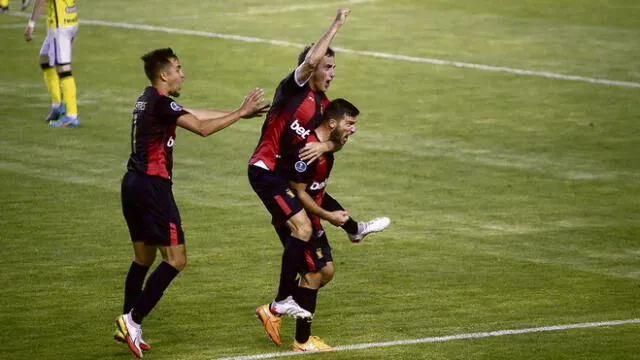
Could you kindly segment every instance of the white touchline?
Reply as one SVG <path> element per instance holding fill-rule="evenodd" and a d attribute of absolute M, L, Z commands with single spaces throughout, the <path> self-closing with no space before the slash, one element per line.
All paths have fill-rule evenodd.
<path fill-rule="evenodd" d="M 430 58 L 424 58 L 378 52 L 353 50 L 349 49 L 336 47 L 334 50 L 340 52 L 387 59 L 450 66 L 488 71 L 499 72 L 564 80 L 579 81 L 606 85 L 627 87 L 640 88 L 640 83 L 634 82 L 603 79 L 553 73 L 549 72 L 528 70 L 470 63 Z M 305 46 L 304 44 L 298 44 L 286 41 L 265 39 L 261 38 L 201 31 L 146 25 L 117 22 L 112 22 L 97 20 L 80 20 L 80 24 L 150 31 L 205 37 L 218 38 L 245 42 L 264 43 L 275 45 L 297 47 L 301 48 Z M 11 15 L 24 17 L 28 14 L 22 13 L 10 13 Z"/>
<path fill-rule="evenodd" d="M 456 340 L 473 339 L 531 333 L 587 328 L 622 325 L 640 323 L 640 318 L 635 319 L 621 320 L 559 325 L 547 326 L 532 328 L 517 329 L 461 334 L 445 336 L 391 341 L 387 342 L 369 343 L 339 346 L 335 347 L 336 351 L 354 350 L 385 347 L 403 345 L 444 342 Z M 290 356 L 309 354 L 309 352 L 298 352 L 286 351 L 288 352 L 270 353 L 233 357 L 218 358 L 213 360 L 248 360 L 267 359 Z"/>

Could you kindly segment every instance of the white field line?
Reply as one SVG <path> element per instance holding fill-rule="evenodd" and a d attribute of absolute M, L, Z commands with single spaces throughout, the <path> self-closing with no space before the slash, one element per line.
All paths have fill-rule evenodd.
<path fill-rule="evenodd" d="M 555 73 L 511 68 L 446 60 L 430 58 L 424 58 L 378 52 L 353 50 L 349 49 L 336 47 L 334 50 L 340 52 L 385 59 L 423 63 L 437 65 L 452 66 L 487 71 L 499 72 L 564 80 L 575 81 L 580 81 L 598 84 L 627 87 L 640 88 L 640 83 L 634 82 L 620 81 L 559 74 Z M 274 40 L 237 35 L 164 27 L 117 22 L 110 22 L 98 20 L 80 20 L 81 24 L 150 31 L 224 39 L 246 42 L 264 43 L 275 45 L 297 47 L 301 48 L 306 44 L 298 44 L 280 40 Z M 10 15 L 26 17 L 27 13 L 13 13 Z"/>
<path fill-rule="evenodd" d="M 334 50 L 345 53 L 391 60 L 405 61 L 455 67 L 472 69 L 486 71 L 498 72 L 563 80 L 574 81 L 579 81 L 604 85 L 640 88 L 640 83 L 636 82 L 622 81 L 561 74 L 549 72 L 520 69 L 447 60 L 416 57 L 386 53 L 369 51 L 362 51 L 336 47 Z M 229 34 L 164 27 L 118 22 L 112 22 L 97 20 L 80 20 L 81 24 L 150 31 L 223 39 L 246 42 L 263 43 L 274 45 L 295 47 L 302 48 L 306 44 L 298 44 L 281 40 L 275 40 Z M 25 16 L 25 13 L 12 13 L 16 16 Z"/>
<path fill-rule="evenodd" d="M 450 66 L 480 70 L 541 77 L 563 80 L 580 81 L 599 84 L 640 88 L 640 83 L 592 78 L 579 76 L 558 74 L 554 73 L 510 68 L 437 59 L 415 57 L 378 52 L 353 50 L 344 48 L 335 47 L 334 51 L 371 57 L 413 62 Z M 246 42 L 265 43 L 273 45 L 288 46 L 302 48 L 306 44 L 298 44 L 281 40 L 273 40 L 260 38 L 211 32 L 191 30 L 116 22 L 109 22 L 97 20 L 85 20 L 80 22 L 84 24 L 150 31 L 164 32 L 168 33 L 225 39 Z"/>
<path fill-rule="evenodd" d="M 640 318 L 634 319 L 596 322 L 549 326 L 530 328 L 506 330 L 500 330 L 488 332 L 470 333 L 436 337 L 432 337 L 417 339 L 412 339 L 373 343 L 369 343 L 339 346 L 335 347 L 336 351 L 354 350 L 385 347 L 403 345 L 444 342 L 457 340 L 474 339 L 531 333 L 566 330 L 632 324 L 640 323 Z M 289 352 L 270 353 L 233 357 L 220 358 L 211 360 L 246 360 L 267 359 L 290 356 L 309 354 L 309 352 L 297 352 L 287 351 Z"/>

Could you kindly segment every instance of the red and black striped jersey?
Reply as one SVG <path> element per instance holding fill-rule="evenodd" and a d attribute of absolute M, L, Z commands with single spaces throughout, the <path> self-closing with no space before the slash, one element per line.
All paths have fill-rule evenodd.
<path fill-rule="evenodd" d="M 316 133 L 312 132 L 305 142 L 300 143 L 291 151 L 287 152 L 278 164 L 278 172 L 285 175 L 288 181 L 296 183 L 306 184 L 306 191 L 314 200 L 320 206 L 322 206 L 322 201 L 325 193 L 325 189 L 328 184 L 330 175 L 334 162 L 334 154 L 330 152 L 325 153 L 309 165 L 301 160 L 299 153 L 306 143 L 313 142 L 319 142 Z M 314 230 L 320 230 L 320 218 L 316 215 L 308 213 L 313 225 Z"/>
<path fill-rule="evenodd" d="M 305 140 L 318 124 L 323 110 L 329 102 L 324 92 L 315 92 L 310 88 L 308 81 L 301 85 L 297 83 L 294 71 L 281 81 L 277 89 L 270 109 L 263 124 L 260 140 L 249 162 L 250 166 L 261 161 L 271 170 L 275 171 L 277 159 L 289 148 Z"/>
<path fill-rule="evenodd" d="M 179 117 L 188 113 L 183 107 L 170 98 L 160 93 L 154 87 L 148 86 L 136 101 L 132 116 L 131 135 L 131 153 L 126 167 L 130 170 L 139 171 L 148 175 L 161 177 L 170 180 L 172 179 L 173 156 L 173 147 L 176 136 L 176 122 Z"/>

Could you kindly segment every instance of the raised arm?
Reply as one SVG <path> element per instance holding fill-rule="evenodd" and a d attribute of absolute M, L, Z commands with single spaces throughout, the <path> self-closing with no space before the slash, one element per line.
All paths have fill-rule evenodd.
<path fill-rule="evenodd" d="M 264 112 L 269 105 L 263 98 L 264 92 L 262 89 L 253 89 L 244 99 L 242 105 L 237 109 L 231 112 L 227 112 L 216 110 L 200 110 L 184 109 L 190 113 L 179 117 L 177 121 L 177 125 L 194 133 L 204 137 L 208 136 L 229 126 L 242 118 L 250 118 Z"/>
<path fill-rule="evenodd" d="M 311 48 L 307 54 L 302 64 L 296 69 L 295 75 L 297 83 L 304 83 L 309 77 L 320 63 L 330 45 L 332 40 L 346 20 L 347 15 L 352 11 L 348 8 L 341 8 L 337 10 L 337 14 L 335 20 L 327 31 Z"/>
<path fill-rule="evenodd" d="M 313 214 L 318 216 L 323 219 L 328 221 L 335 226 L 341 226 L 350 218 L 347 212 L 342 210 L 332 211 L 327 211 L 317 204 L 311 196 L 306 192 L 307 184 L 303 183 L 289 182 L 291 186 L 295 191 L 304 208 Z"/>
<path fill-rule="evenodd" d="M 25 29 L 24 36 L 25 41 L 31 41 L 33 37 L 33 33 L 35 29 L 36 23 L 43 11 L 46 0 L 36 0 L 34 4 L 31 16 L 28 22 L 27 28 Z"/>

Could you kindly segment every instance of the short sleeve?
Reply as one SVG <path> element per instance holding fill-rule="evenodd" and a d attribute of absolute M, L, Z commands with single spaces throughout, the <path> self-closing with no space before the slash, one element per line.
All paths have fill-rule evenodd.
<path fill-rule="evenodd" d="M 280 88 L 283 96 L 288 97 L 292 96 L 302 91 L 307 88 L 308 81 L 309 79 L 306 80 L 301 84 L 297 82 L 295 74 L 298 70 L 296 67 L 296 70 L 292 72 L 285 78 L 281 81 Z"/>
<path fill-rule="evenodd" d="M 167 97 L 162 97 L 158 99 L 158 100 L 154 109 L 154 116 L 162 122 L 169 123 L 169 124 L 176 123 L 177 119 L 181 116 L 188 113 L 184 108 L 172 99 Z"/>

